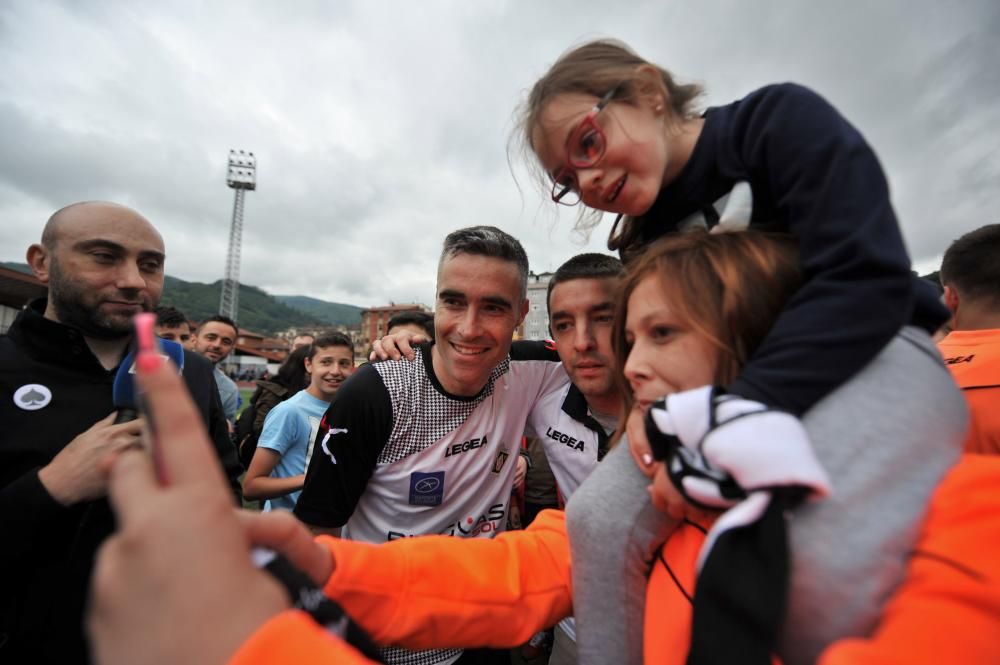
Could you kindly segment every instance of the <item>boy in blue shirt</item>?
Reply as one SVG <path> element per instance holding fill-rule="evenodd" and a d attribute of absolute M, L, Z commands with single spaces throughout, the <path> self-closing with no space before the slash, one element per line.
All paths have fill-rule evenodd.
<path fill-rule="evenodd" d="M 347 336 L 338 333 L 318 338 L 312 343 L 309 354 L 304 361 L 305 368 L 310 377 L 310 386 L 278 405 L 267 415 L 257 448 L 243 482 L 244 496 L 251 500 L 265 500 L 264 510 L 293 509 L 300 493 L 320 422 L 339 388 L 355 369 L 353 345 Z"/>

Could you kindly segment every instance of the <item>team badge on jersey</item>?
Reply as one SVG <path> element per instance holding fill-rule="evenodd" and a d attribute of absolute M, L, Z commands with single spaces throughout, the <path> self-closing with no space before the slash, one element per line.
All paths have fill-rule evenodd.
<path fill-rule="evenodd" d="M 501 446 L 497 453 L 491 469 L 492 474 L 499 474 L 510 456 L 510 452 L 507 446 L 501 445 Z"/>
<path fill-rule="evenodd" d="M 429 473 L 415 472 L 410 474 L 409 504 L 421 506 L 438 506 L 443 502 L 445 471 L 438 471 Z"/>
<path fill-rule="evenodd" d="M 31 411 L 42 409 L 51 402 L 52 396 L 50 389 L 43 385 L 39 384 L 26 384 L 17 389 L 14 393 L 13 398 L 14 403 L 20 408 L 24 410 Z"/>

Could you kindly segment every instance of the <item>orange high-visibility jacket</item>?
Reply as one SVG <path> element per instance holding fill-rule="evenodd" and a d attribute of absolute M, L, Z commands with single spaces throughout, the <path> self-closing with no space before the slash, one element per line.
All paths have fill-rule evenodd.
<path fill-rule="evenodd" d="M 506 533 L 493 540 L 459 540 L 443 536 L 429 536 L 376 545 L 321 538 L 336 559 L 336 569 L 325 588 L 379 642 L 417 649 L 466 646 L 513 647 L 526 641 L 534 632 L 570 614 L 572 593 L 568 541 L 562 512 L 544 510 L 527 531 Z M 937 488 L 904 581 L 887 606 L 881 623 L 871 638 L 838 640 L 823 653 L 819 665 L 925 664 L 954 662 L 972 665 L 1000 663 L 1000 501 L 1000 457 L 965 456 Z M 678 580 L 673 579 L 661 561 L 655 565 L 647 588 L 645 662 L 651 665 L 683 664 L 686 658 L 692 608 L 678 584 L 691 594 L 695 583 L 695 564 L 704 536 L 698 528 L 684 524 L 667 540 L 661 553 Z M 361 663 L 365 660 L 317 628 L 304 614 L 288 611 L 269 621 L 233 656 L 232 665 L 303 663 Z"/>
<path fill-rule="evenodd" d="M 939 344 L 939 348 L 952 375 L 963 392 L 970 409 L 970 426 L 965 442 L 965 452 L 987 454 L 1000 454 L 1000 329 L 964 330 L 950 332 Z"/>

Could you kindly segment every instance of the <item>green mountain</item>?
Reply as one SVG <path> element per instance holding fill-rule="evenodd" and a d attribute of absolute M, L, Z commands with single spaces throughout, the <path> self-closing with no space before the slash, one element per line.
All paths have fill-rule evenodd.
<path fill-rule="evenodd" d="M 360 307 L 345 304 L 328 302 L 304 296 L 272 296 L 257 287 L 241 284 L 239 296 L 239 326 L 253 331 L 271 335 L 291 327 L 307 328 L 334 325 L 357 326 L 360 322 Z M 209 284 L 187 281 L 166 275 L 161 304 L 175 306 L 191 319 L 201 320 L 217 313 L 221 296 L 221 280 Z M 14 262 L 0 262 L 5 267 L 25 273 L 31 272 L 27 264 Z"/>
<path fill-rule="evenodd" d="M 283 304 L 257 287 L 241 284 L 239 288 L 239 325 L 243 328 L 270 335 L 290 327 L 308 327 L 326 325 L 316 317 Z M 221 296 L 222 279 L 210 284 L 186 281 L 166 275 L 161 304 L 175 306 L 191 319 L 201 320 L 217 313 Z"/>
<path fill-rule="evenodd" d="M 361 319 L 360 314 L 363 308 L 353 305 L 329 302 L 305 296 L 283 295 L 276 295 L 275 298 L 283 304 L 310 315 L 329 325 L 345 325 L 350 327 L 359 326 Z"/>

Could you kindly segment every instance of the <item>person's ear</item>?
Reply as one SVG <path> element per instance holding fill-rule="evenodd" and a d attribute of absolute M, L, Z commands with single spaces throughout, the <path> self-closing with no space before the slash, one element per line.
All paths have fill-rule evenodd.
<path fill-rule="evenodd" d="M 521 307 L 518 320 L 517 325 L 520 325 L 524 320 L 529 310 L 530 304 L 528 299 L 524 299 Z"/>
<path fill-rule="evenodd" d="M 943 288 L 944 289 L 943 298 L 942 298 L 945 305 L 951 312 L 953 316 L 957 314 L 959 308 L 960 300 L 958 292 L 952 287 L 946 284 Z"/>
<path fill-rule="evenodd" d="M 658 69 L 649 63 L 638 66 L 635 72 L 635 84 L 637 96 L 637 106 L 648 108 L 658 115 L 669 112 L 670 104 L 669 94 Z"/>
<path fill-rule="evenodd" d="M 48 284 L 51 265 L 51 256 L 48 250 L 42 245 L 37 243 L 31 245 L 28 249 L 26 255 L 26 260 L 34 275 L 42 282 Z"/>

